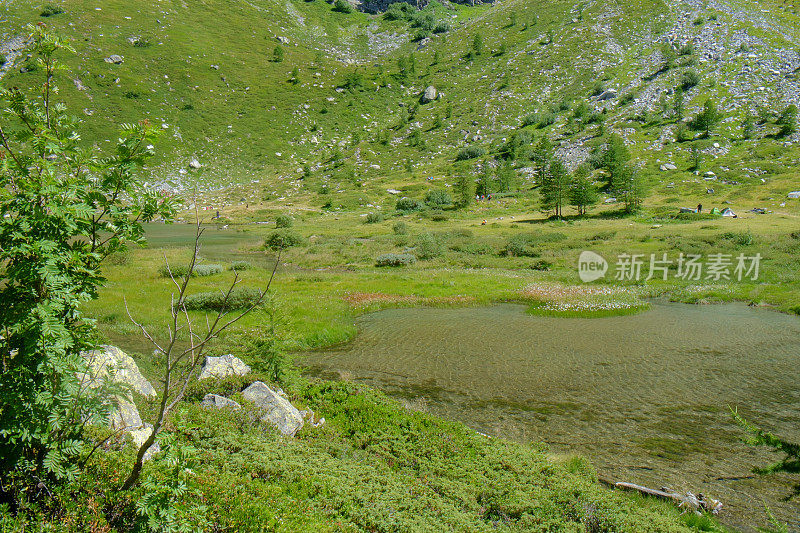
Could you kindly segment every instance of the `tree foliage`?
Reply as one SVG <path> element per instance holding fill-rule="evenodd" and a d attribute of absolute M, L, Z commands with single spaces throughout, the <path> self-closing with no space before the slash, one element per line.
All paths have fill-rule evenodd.
<path fill-rule="evenodd" d="M 123 125 L 121 138 L 112 154 L 102 155 L 80 144 L 79 121 L 67 114 L 65 106 L 52 100 L 58 91 L 53 78 L 62 65 L 55 59 L 58 51 L 73 51 L 67 42 L 40 26 L 29 26 L 31 51 L 46 78 L 34 97 L 15 87 L 0 90 L 3 108 L 0 126 L 0 212 L 0 263 L 3 267 L 0 288 L 0 358 L 2 369 L 0 376 L 0 472 L 28 480 L 45 476 L 68 480 L 79 474 L 78 461 L 85 451 L 83 426 L 101 422 L 108 413 L 99 397 L 92 396 L 80 379 L 87 369 L 80 351 L 92 348 L 93 322 L 82 317 L 81 304 L 95 298 L 103 278 L 100 265 L 108 255 L 123 249 L 127 243 L 143 242 L 142 222 L 173 215 L 174 203 L 145 188 L 136 173 L 151 156 L 157 129 L 147 123 Z"/>

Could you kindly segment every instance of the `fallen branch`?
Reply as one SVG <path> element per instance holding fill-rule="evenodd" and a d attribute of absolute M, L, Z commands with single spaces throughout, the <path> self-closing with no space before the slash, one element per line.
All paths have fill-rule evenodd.
<path fill-rule="evenodd" d="M 649 488 L 631 483 L 623 482 L 616 482 L 613 487 L 620 489 L 634 490 L 646 495 L 673 501 L 678 504 L 679 508 L 696 511 L 694 512 L 707 511 L 714 515 L 718 514 L 723 506 L 720 501 L 711 498 L 707 498 L 701 493 L 696 496 L 690 492 L 683 494 L 672 491 L 666 488 L 658 490 Z"/>

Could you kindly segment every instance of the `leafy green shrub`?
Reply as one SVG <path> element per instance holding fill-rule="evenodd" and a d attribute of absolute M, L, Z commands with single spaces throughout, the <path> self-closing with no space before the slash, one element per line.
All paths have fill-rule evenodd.
<path fill-rule="evenodd" d="M 304 242 L 304 239 L 298 234 L 287 229 L 279 229 L 270 234 L 265 241 L 265 246 L 270 249 L 275 250 L 281 250 L 300 245 Z"/>
<path fill-rule="evenodd" d="M 136 504 L 138 514 L 146 519 L 148 530 L 173 533 L 207 530 L 211 525 L 206 516 L 207 507 L 201 504 L 202 496 L 196 478 L 195 470 L 198 465 L 197 450 L 191 446 L 178 444 L 173 435 L 164 434 L 158 441 L 163 451 L 154 460 L 148 474 L 142 482 L 143 495 Z"/>
<path fill-rule="evenodd" d="M 397 221 L 393 226 L 393 231 L 395 235 L 404 235 L 408 234 L 408 227 L 406 223 L 402 221 Z"/>
<path fill-rule="evenodd" d="M 608 231 L 603 231 L 599 232 L 592 236 L 587 240 L 591 241 L 606 241 L 614 238 L 617 232 L 610 230 Z"/>
<path fill-rule="evenodd" d="M 448 206 L 452 204 L 452 199 L 448 192 L 443 190 L 431 190 L 426 193 L 425 199 L 425 203 L 430 206 Z"/>
<path fill-rule="evenodd" d="M 449 220 L 449 217 L 444 213 L 440 211 L 435 212 L 431 213 L 430 218 L 432 221 L 437 222 L 443 222 Z"/>
<path fill-rule="evenodd" d="M 404 2 L 395 2 L 390 4 L 383 16 L 385 20 L 410 20 L 413 15 L 418 11 L 408 3 L 403 1 Z"/>
<path fill-rule="evenodd" d="M 226 300 L 226 294 L 222 291 L 203 292 L 187 296 L 185 300 L 185 305 L 188 310 L 218 311 L 226 311 L 249 308 L 258 302 L 262 296 L 260 291 L 256 289 L 242 288 L 232 289 Z"/>
<path fill-rule="evenodd" d="M 748 231 L 744 231 L 742 232 L 726 232 L 721 235 L 720 238 L 729 241 L 736 246 L 748 246 L 754 244 L 754 237 L 752 233 Z"/>
<path fill-rule="evenodd" d="M 333 10 L 334 11 L 346 14 L 350 14 L 354 11 L 353 6 L 346 0 L 335 0 Z"/>
<path fill-rule="evenodd" d="M 51 4 L 44 7 L 40 14 L 41 17 L 48 17 L 64 13 L 64 9 L 58 6 Z"/>
<path fill-rule="evenodd" d="M 549 271 L 553 264 L 552 262 L 543 259 L 539 259 L 530 265 L 530 269 L 538 271 Z"/>
<path fill-rule="evenodd" d="M 509 239 L 503 251 L 503 255 L 522 257 L 538 257 L 540 254 L 538 248 L 541 244 L 546 243 L 560 242 L 568 238 L 566 235 L 558 232 L 552 233 L 526 233 L 515 235 Z"/>
<path fill-rule="evenodd" d="M 231 263 L 230 268 L 231 271 L 241 271 L 253 269 L 253 265 L 247 261 L 241 260 L 239 261 L 235 261 Z"/>
<path fill-rule="evenodd" d="M 384 218 L 383 217 L 382 213 L 378 212 L 372 212 L 367 214 L 365 218 L 365 223 L 370 224 L 378 223 L 382 222 Z"/>
<path fill-rule="evenodd" d="M 4 65 L 6 63 L 7 59 L 5 55 L 1 53 L 0 54 L 0 66 Z"/>
<path fill-rule="evenodd" d="M 700 84 L 701 78 L 697 71 L 689 70 L 684 72 L 681 79 L 681 89 L 688 90 Z"/>
<path fill-rule="evenodd" d="M 398 267 L 410 265 L 416 262 L 416 256 L 406 253 L 396 254 L 398 253 L 387 253 L 379 256 L 376 259 L 375 265 L 378 267 Z"/>
<path fill-rule="evenodd" d="M 432 234 L 428 233 L 424 233 L 417 236 L 415 240 L 415 249 L 414 249 L 416 257 L 422 260 L 432 259 L 438 257 L 442 254 L 443 250 L 442 246 Z"/>
<path fill-rule="evenodd" d="M 283 228 L 291 228 L 294 223 L 292 217 L 283 214 L 277 216 L 275 220 L 276 228 L 280 229 Z"/>
<path fill-rule="evenodd" d="M 480 157 L 484 156 L 486 153 L 486 149 L 482 147 L 478 146 L 470 146 L 463 148 L 457 153 L 456 157 L 456 161 L 463 161 Z"/>
<path fill-rule="evenodd" d="M 220 273 L 223 271 L 222 265 L 216 264 L 201 264 L 199 265 L 195 265 L 193 273 L 194 276 L 201 277 L 208 276 Z"/>
<path fill-rule="evenodd" d="M 396 203 L 396 208 L 398 211 L 409 212 L 421 210 L 424 206 L 421 201 L 414 199 L 405 197 L 400 199 Z"/>
<path fill-rule="evenodd" d="M 162 277 L 169 278 L 171 274 L 175 279 L 185 277 L 189 269 L 189 265 L 162 265 L 159 269 L 159 273 Z M 220 273 L 224 270 L 220 264 L 197 264 L 194 268 L 192 275 L 194 277 L 208 276 Z"/>

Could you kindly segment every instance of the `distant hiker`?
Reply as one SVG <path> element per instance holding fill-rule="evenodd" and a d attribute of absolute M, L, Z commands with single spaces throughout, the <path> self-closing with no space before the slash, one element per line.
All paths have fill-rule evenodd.
<path fill-rule="evenodd" d="M 216 212 L 216 214 L 215 218 L 218 219 L 220 218 L 220 213 L 218 209 Z"/>
<path fill-rule="evenodd" d="M 697 209 L 697 213 L 702 213 L 702 204 L 698 204 Z"/>
<path fill-rule="evenodd" d="M 488 222 L 484 219 L 481 224 L 482 225 L 486 225 L 487 223 Z"/>

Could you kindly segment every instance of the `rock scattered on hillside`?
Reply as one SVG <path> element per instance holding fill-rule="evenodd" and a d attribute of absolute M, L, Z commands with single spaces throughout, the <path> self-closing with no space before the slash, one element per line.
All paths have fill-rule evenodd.
<path fill-rule="evenodd" d="M 219 378 L 223 378 L 229 376 L 244 376 L 250 372 L 251 368 L 240 359 L 230 354 L 217 357 L 207 356 L 204 362 L 198 379 Z"/>
<path fill-rule="evenodd" d="M 304 424 L 302 415 L 289 401 L 260 381 L 256 381 L 243 391 L 244 398 L 253 403 L 257 410 L 257 415 L 262 421 L 271 423 L 279 429 L 284 435 L 293 436 Z"/>
<path fill-rule="evenodd" d="M 122 56 L 114 54 L 109 56 L 104 59 L 105 62 L 115 64 L 121 64 L 124 62 L 124 58 Z"/>
<path fill-rule="evenodd" d="M 239 410 L 242 406 L 233 400 L 216 394 L 207 394 L 204 398 L 201 405 L 205 408 L 210 409 L 220 409 L 229 408 L 235 410 Z"/>
<path fill-rule="evenodd" d="M 437 99 L 438 93 L 437 89 L 432 85 L 425 89 L 421 98 L 422 103 L 428 103 L 433 101 Z"/>

